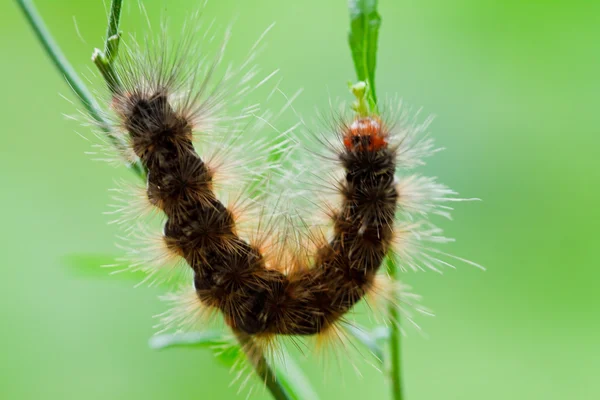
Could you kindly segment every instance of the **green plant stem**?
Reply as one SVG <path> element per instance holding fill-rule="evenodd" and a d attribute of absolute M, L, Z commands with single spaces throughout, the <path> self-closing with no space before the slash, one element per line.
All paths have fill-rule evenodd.
<path fill-rule="evenodd" d="M 368 86 L 368 94 L 367 98 L 372 113 L 378 114 L 377 99 L 375 87 L 375 76 L 378 35 L 381 22 L 381 18 L 378 12 L 378 0 L 348 0 L 348 9 L 350 17 L 350 30 L 348 35 L 348 39 L 358 81 L 366 82 Z"/>
<path fill-rule="evenodd" d="M 277 380 L 275 373 L 268 364 L 263 354 L 254 355 L 252 350 L 254 346 L 252 338 L 244 333 L 234 331 L 236 337 L 239 342 L 242 349 L 246 354 L 249 362 L 253 365 L 255 371 L 267 387 L 274 399 L 279 400 L 289 400 L 291 399 L 284 389 Z"/>
<path fill-rule="evenodd" d="M 99 49 L 95 49 L 91 59 L 95 64 L 103 76 L 107 84 L 110 91 L 114 93 L 120 88 L 120 83 L 118 77 L 113 68 L 113 61 L 117 55 L 120 39 L 120 35 L 119 28 L 122 0 L 112 0 L 108 22 L 104 51 Z"/>
<path fill-rule="evenodd" d="M 122 147 L 122 142 L 112 134 L 110 127 L 110 122 L 103 117 L 99 106 L 94 99 L 90 92 L 74 70 L 51 35 L 37 11 L 32 1 L 28 0 L 17 0 L 17 3 L 20 7 L 39 40 L 55 66 L 63 76 L 73 91 L 77 96 L 88 113 L 99 125 L 100 129 L 105 132 L 114 145 L 118 147 Z M 143 178 L 145 174 L 143 167 L 138 163 L 127 165 L 137 175 Z"/>
<path fill-rule="evenodd" d="M 381 25 L 381 17 L 378 11 L 378 0 L 348 0 L 348 7 L 350 18 L 350 28 L 348 36 L 348 41 L 358 80 L 356 84 L 349 86 L 356 99 L 352 106 L 358 117 L 378 115 L 377 100 L 375 86 L 375 71 L 376 67 L 379 29 Z M 392 400 L 403 400 L 403 392 L 401 370 L 401 334 L 399 324 L 400 315 L 395 299 L 391 299 L 388 306 L 388 317 L 391 322 L 389 341 L 389 359 L 387 371 L 391 384 Z M 398 279 L 396 261 L 392 256 L 388 256 L 386 262 L 389 273 L 394 282 Z"/>
<path fill-rule="evenodd" d="M 391 322 L 389 342 L 389 359 L 390 357 L 388 374 L 391 382 L 392 398 L 394 400 L 403 400 L 403 389 L 401 372 L 402 368 L 401 361 L 401 334 L 399 324 L 399 319 L 400 317 L 398 308 L 395 302 L 391 301 L 388 307 L 388 317 Z M 392 280 L 395 281 L 398 279 L 398 270 L 395 259 L 388 255 L 387 264 L 388 272 Z"/>
<path fill-rule="evenodd" d="M 112 43 L 110 39 L 116 35 L 119 35 L 119 29 L 122 0 L 113 0 L 111 3 L 111 10 L 109 16 L 109 21 L 106 34 L 105 53 L 111 58 L 115 57 L 110 57 L 112 49 Z"/>

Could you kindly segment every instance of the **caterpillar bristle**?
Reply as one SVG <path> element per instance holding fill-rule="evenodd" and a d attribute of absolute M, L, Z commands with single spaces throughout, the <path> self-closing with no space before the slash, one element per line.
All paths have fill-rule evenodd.
<path fill-rule="evenodd" d="M 245 352 L 250 362 L 255 363 L 257 362 L 259 357 L 263 357 L 271 363 L 283 354 L 283 345 L 280 337 L 273 333 L 265 333 L 261 334 L 255 335 L 252 338 L 252 344 L 250 350 Z M 248 348 L 244 349 L 248 350 Z"/>
<path fill-rule="evenodd" d="M 399 198 L 400 211 L 407 217 L 411 219 L 422 217 L 427 218 L 429 214 L 433 214 L 441 216 L 448 219 L 452 219 L 451 214 L 453 208 L 444 204 L 445 203 L 471 201 L 476 201 L 480 199 L 472 198 L 465 199 L 456 197 L 458 193 L 450 189 L 446 186 L 437 182 L 435 177 L 426 177 L 418 175 L 411 175 L 400 178 L 396 187 Z"/>
<path fill-rule="evenodd" d="M 329 325 L 321 332 L 315 336 L 312 347 L 314 356 L 321 361 L 323 368 L 323 382 L 327 382 L 331 375 L 335 376 L 337 382 L 341 377 L 342 383 L 346 378 L 343 372 L 349 366 L 356 377 L 362 378 L 361 369 L 357 363 L 368 362 L 369 358 L 364 350 L 358 347 L 348 329 L 352 327 L 357 330 L 350 321 L 339 320 Z"/>
<path fill-rule="evenodd" d="M 242 350 L 230 369 L 230 371 L 234 376 L 229 386 L 238 385 L 237 393 L 239 394 L 246 390 L 246 398 L 250 398 L 255 391 L 265 391 L 266 384 L 265 380 L 261 381 L 255 380 L 254 366 L 266 360 L 269 365 L 274 365 L 285 352 L 280 343 L 273 334 L 263 334 L 254 336 L 250 340 L 242 339 Z M 279 379 L 277 375 L 273 376 L 269 375 L 263 379 Z M 237 335 L 244 335 L 240 333 Z"/>
<path fill-rule="evenodd" d="M 128 231 L 129 235 L 120 237 L 122 243 L 116 245 L 125 252 L 125 256 L 117 259 L 118 265 L 124 267 L 114 273 L 129 272 L 142 272 L 147 276 L 135 286 L 145 285 L 152 286 L 173 282 L 180 282 L 189 281 L 191 274 L 185 266 L 178 249 L 170 245 L 168 241 L 161 235 L 150 230 L 145 226 L 141 224 L 136 224 L 129 227 Z"/>
<path fill-rule="evenodd" d="M 395 325 L 399 327 L 404 334 L 406 334 L 405 326 L 407 321 L 413 327 L 420 331 L 421 329 L 415 319 L 416 314 L 428 316 L 434 316 L 433 312 L 425 307 L 421 303 L 423 297 L 412 292 L 412 287 L 400 281 L 393 280 L 386 274 L 378 274 L 375 279 L 372 286 L 368 290 L 366 297 L 367 303 L 369 307 L 369 316 L 379 324 L 383 324 L 387 326 Z M 390 319 L 389 307 L 395 307 L 398 313 L 399 319 Z"/>
<path fill-rule="evenodd" d="M 240 136 L 233 135 L 228 138 L 221 140 L 216 138 L 212 143 L 202 146 L 202 153 L 206 154 L 205 161 L 207 168 L 211 173 L 213 185 L 217 193 L 225 193 L 232 188 L 236 191 L 244 190 L 256 197 L 260 195 L 263 188 L 259 183 L 265 180 L 266 174 L 276 171 L 277 164 L 273 162 L 267 163 L 263 161 L 269 157 L 269 140 L 257 139 L 250 143 L 239 144 L 241 140 Z M 257 136 L 266 134 L 255 125 L 247 127 L 242 133 L 246 135 Z"/>
<path fill-rule="evenodd" d="M 108 190 L 112 193 L 112 203 L 108 204 L 110 210 L 103 213 L 115 218 L 108 222 L 119 226 L 126 234 L 138 226 L 135 222 L 142 218 L 147 218 L 162 217 L 155 206 L 148 198 L 145 187 L 122 180 L 115 182 L 116 187 Z"/>
<path fill-rule="evenodd" d="M 96 143 L 91 145 L 93 151 L 88 151 L 84 154 L 91 156 L 92 160 L 106 163 L 114 167 L 121 167 L 124 163 L 128 165 L 133 164 L 138 158 L 132 150 L 125 147 L 114 147 L 116 146 L 110 142 L 109 144 L 105 137 L 103 143 Z"/>
<path fill-rule="evenodd" d="M 158 335 L 168 331 L 182 332 L 197 329 L 205 329 L 214 320 L 217 310 L 203 303 L 198 297 L 194 288 L 187 285 L 174 292 L 170 292 L 160 297 L 160 299 L 168 304 L 169 308 L 164 312 L 154 316 L 158 321 L 154 328 L 157 330 L 154 335 Z"/>
<path fill-rule="evenodd" d="M 474 266 L 485 271 L 485 268 L 479 264 L 458 256 L 438 250 L 435 245 L 453 242 L 454 240 L 443 235 L 443 230 L 437 227 L 428 221 L 424 220 L 420 220 L 415 222 L 402 222 L 395 231 L 390 251 L 399 259 L 398 265 L 402 271 L 412 270 L 417 271 L 431 270 L 440 273 L 445 267 L 456 269 L 454 263 L 457 262 Z"/>
<path fill-rule="evenodd" d="M 393 302 L 397 300 L 397 295 L 402 287 L 402 284 L 398 281 L 392 280 L 386 273 L 376 275 L 371 285 L 367 290 L 366 299 L 368 304 L 371 309 L 381 309 L 387 306 L 389 302 Z"/>
<path fill-rule="evenodd" d="M 429 116 L 421 121 L 420 119 L 421 109 L 416 112 L 405 106 L 401 100 L 393 99 L 389 102 L 380 104 L 380 109 L 382 112 L 382 123 L 387 127 L 391 141 L 391 146 L 397 149 L 396 154 L 396 160 L 397 166 L 405 170 L 409 170 L 425 164 L 424 160 L 443 149 L 436 146 L 433 139 L 429 135 L 428 130 L 433 120 L 434 116 Z"/>

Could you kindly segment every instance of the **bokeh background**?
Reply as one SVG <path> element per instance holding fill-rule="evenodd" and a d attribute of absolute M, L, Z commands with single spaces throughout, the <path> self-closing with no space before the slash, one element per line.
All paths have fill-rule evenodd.
<path fill-rule="evenodd" d="M 443 273 L 407 273 L 402 278 L 424 296 L 424 303 L 436 312 L 435 318 L 418 318 L 424 334 L 409 330 L 402 342 L 406 399 L 586 399 L 600 399 L 600 276 L 598 224 L 600 220 L 600 3 L 590 1 L 380 0 L 382 18 L 377 86 L 380 93 L 400 93 L 405 102 L 437 116 L 431 130 L 439 145 L 448 149 L 430 160 L 422 172 L 436 176 L 466 197 L 482 197 L 483 202 L 458 205 L 453 223 L 440 222 L 457 241 L 445 249 L 487 266 L 487 273 L 466 265 Z M 134 282 L 74 269 L 63 260 L 70 254 L 120 255 L 113 243 L 116 230 L 104 214 L 115 178 L 133 179 L 124 168 L 115 169 L 89 159 L 90 144 L 74 132 L 90 137 L 90 132 L 61 115 L 75 113 L 74 97 L 47 58 L 13 1 L 0 2 L 0 71 L 1 89 L 0 171 L 2 216 L 0 234 L 0 399 L 236 399 L 229 372 L 203 350 L 152 351 L 147 345 L 155 321 L 150 317 L 165 309 L 158 299 L 161 289 L 132 288 Z M 213 0 L 205 12 L 224 25 L 236 16 L 230 56 L 239 58 L 270 22 L 277 22 L 259 61 L 267 68 L 281 68 L 282 88 L 289 92 L 305 88 L 295 107 L 304 115 L 313 115 L 315 108 L 327 107 L 329 97 L 344 97 L 354 73 L 346 40 L 348 21 L 345 0 Z M 105 9 L 102 1 L 38 0 L 36 5 L 77 70 L 90 76 L 92 47 L 100 46 L 105 29 Z M 349 364 L 326 374 L 317 356 L 298 360 L 322 399 L 388 399 L 388 386 L 381 373 L 359 360 L 360 379 Z M 182 21 L 200 1 L 143 1 L 152 19 L 166 12 L 172 22 Z M 143 30 L 144 22 L 134 2 L 127 0 L 122 20 L 123 31 Z"/>

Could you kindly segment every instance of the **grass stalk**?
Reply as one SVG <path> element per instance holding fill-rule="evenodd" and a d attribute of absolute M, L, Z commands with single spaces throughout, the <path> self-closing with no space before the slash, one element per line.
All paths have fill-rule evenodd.
<path fill-rule="evenodd" d="M 248 361 L 252 364 L 256 373 L 263 382 L 275 400 L 291 400 L 291 398 L 276 378 L 276 373 L 271 368 L 262 353 L 254 354 L 255 346 L 251 337 L 250 336 L 240 332 L 234 332 L 237 339 L 243 351 L 246 353 Z"/>
<path fill-rule="evenodd" d="M 401 350 L 400 314 L 397 305 L 392 301 L 388 306 L 388 317 L 391 322 L 389 341 L 389 363 L 388 374 L 391 384 L 391 392 L 393 400 L 403 400 L 403 387 L 401 371 L 402 371 Z M 393 280 L 397 282 L 398 276 L 398 269 L 394 257 L 388 255 L 387 264 L 388 273 Z"/>

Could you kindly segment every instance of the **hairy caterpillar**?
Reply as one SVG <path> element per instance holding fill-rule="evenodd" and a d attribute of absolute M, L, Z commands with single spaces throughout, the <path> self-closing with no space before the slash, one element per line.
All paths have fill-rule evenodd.
<path fill-rule="evenodd" d="M 407 125 L 402 115 L 397 124 L 370 112 L 337 120 L 325 141 L 334 150 L 336 163 L 343 169 L 343 176 L 334 186 L 341 197 L 341 203 L 326 209 L 333 232 L 328 238 L 322 231 L 308 240 L 292 240 L 295 227 L 275 227 L 254 240 L 243 234 L 235 210 L 217 195 L 214 181 L 219 168 L 202 157 L 194 145 L 194 132 L 226 136 L 244 134 L 244 121 L 256 113 L 257 108 L 248 105 L 235 117 L 224 117 L 227 103 L 253 90 L 249 83 L 258 73 L 252 68 L 247 72 L 227 70 L 223 76 L 215 78 L 222 54 L 211 64 L 203 58 L 191 64 L 182 54 L 201 54 L 187 43 L 170 53 L 164 43 L 151 44 L 147 48 L 133 47 L 117 61 L 116 69 L 119 85 L 111 88 L 109 107 L 115 120 L 114 131 L 125 140 L 120 151 L 131 160 L 140 160 L 147 172 L 145 196 L 151 206 L 161 211 L 166 217 L 160 244 L 170 260 L 183 259 L 193 274 L 193 298 L 184 297 L 185 309 L 166 316 L 163 323 L 176 325 L 206 310 L 218 310 L 234 331 L 256 336 L 285 335 L 310 335 L 324 333 L 345 317 L 350 309 L 367 294 L 378 290 L 377 274 L 387 253 L 396 250 L 407 267 L 436 269 L 441 265 L 451 265 L 442 257 L 457 258 L 430 248 L 427 242 L 445 242 L 439 230 L 426 221 L 430 212 L 448 216 L 450 208 L 439 203 L 454 200 L 455 193 L 431 179 L 412 175 L 397 178 L 398 166 L 407 170 L 422 163 L 422 158 L 434 151 L 432 140 L 417 136 L 426 129 L 426 125 Z M 254 85 L 260 87 L 271 75 Z M 261 145 L 245 150 L 250 153 Z"/>
<path fill-rule="evenodd" d="M 386 134 L 380 120 L 372 118 L 356 119 L 344 134 L 345 152 L 340 156 L 346 171 L 346 181 L 342 183 L 345 200 L 334 220 L 335 236 L 329 243 L 318 249 L 314 268 L 295 269 L 288 275 L 279 272 L 280 268 L 267 268 L 266 261 L 260 250 L 237 236 L 234 216 L 216 197 L 212 190 L 212 173 L 195 151 L 192 142 L 193 125 L 188 116 L 172 107 L 167 89 L 159 89 L 148 93 L 130 92 L 115 100 L 115 107 L 128 133 L 132 148 L 148 172 L 147 194 L 150 201 L 167 215 L 164 233 L 167 249 L 185 259 L 194 272 L 194 284 L 198 297 L 206 306 L 219 308 L 230 326 L 247 334 L 267 333 L 296 335 L 317 333 L 346 313 L 364 294 L 372 282 L 390 243 L 397 196 L 393 183 L 395 164 L 394 150 L 388 148 Z"/>

